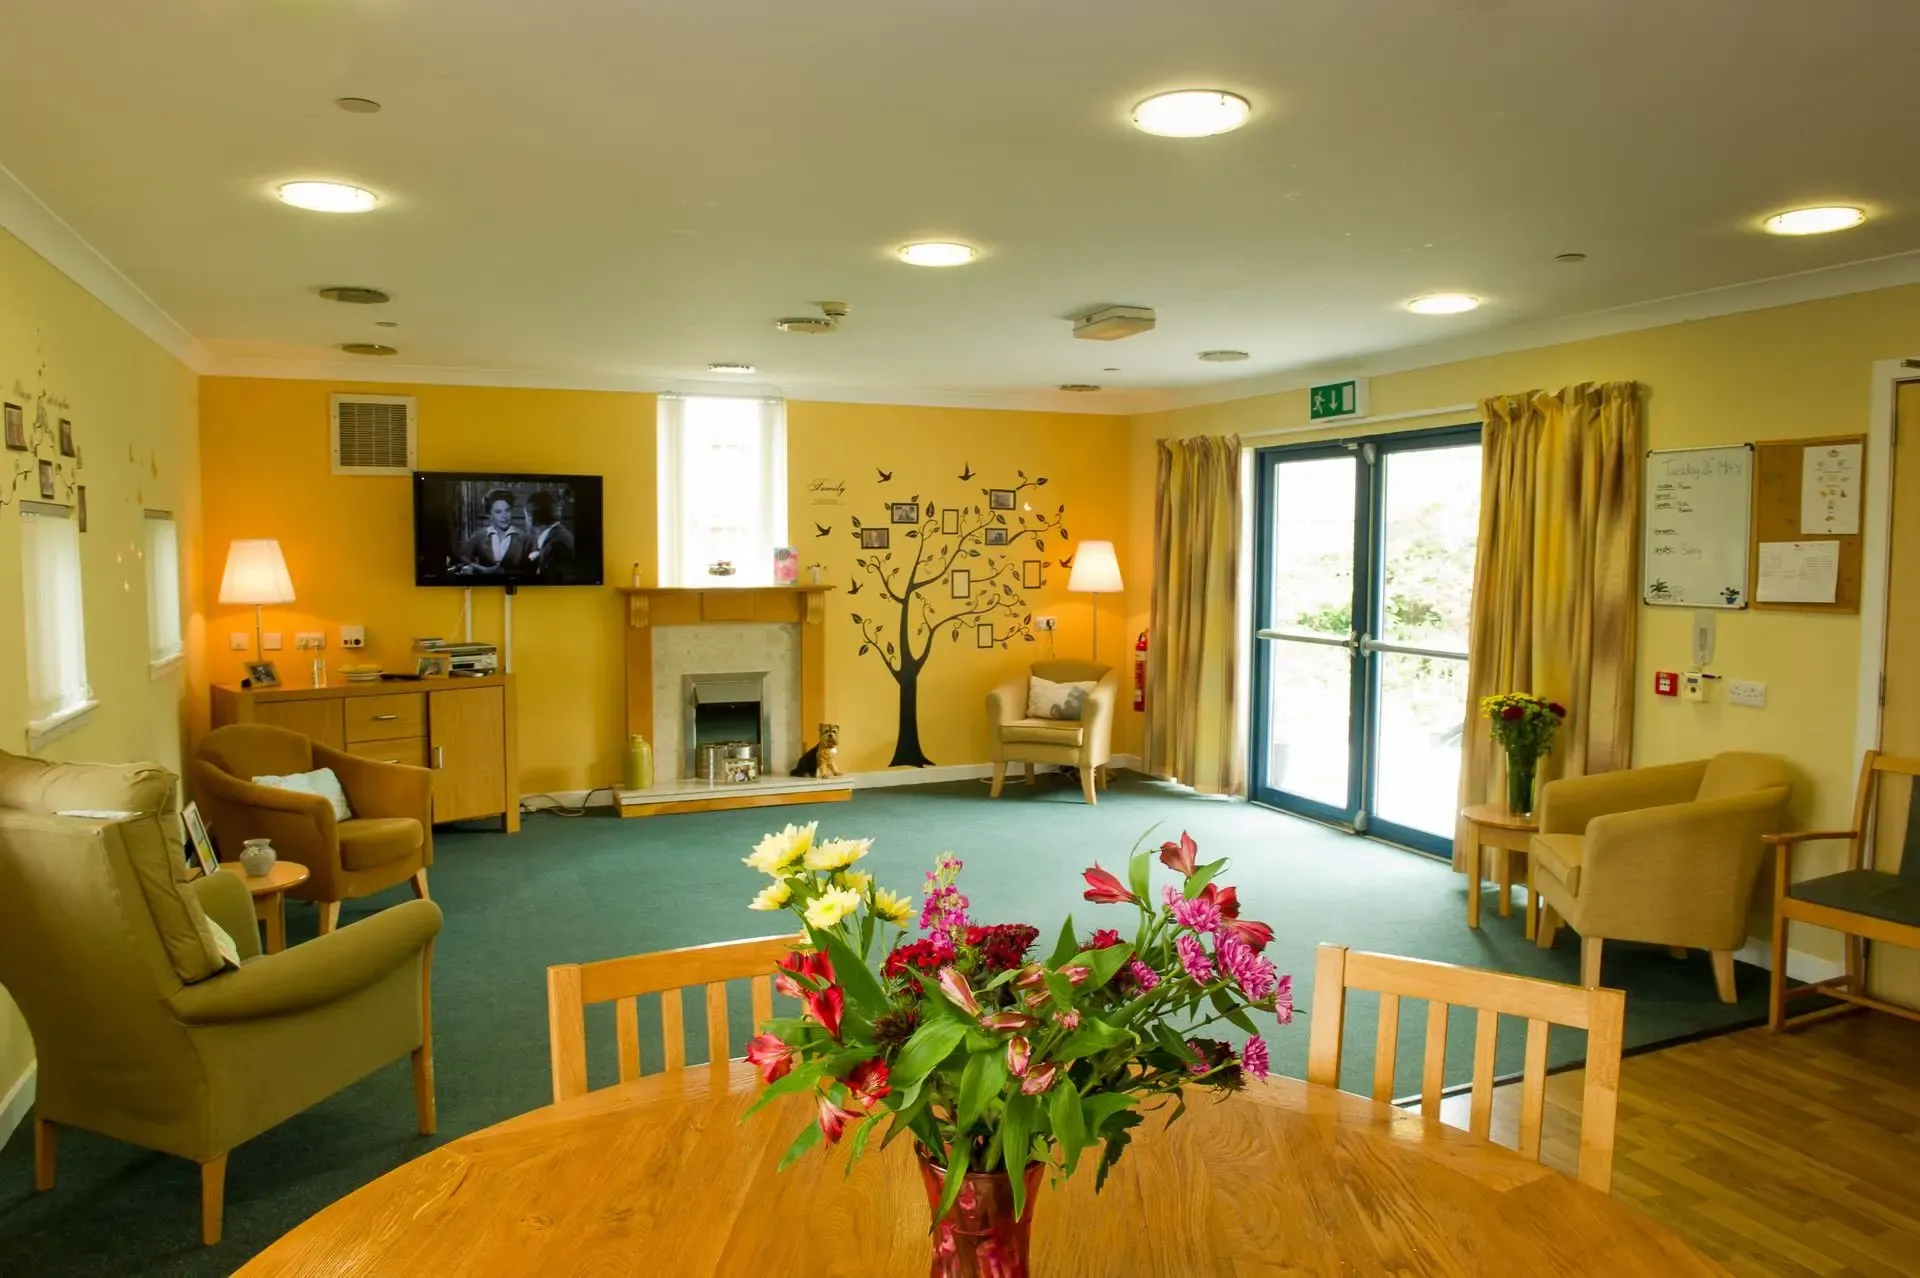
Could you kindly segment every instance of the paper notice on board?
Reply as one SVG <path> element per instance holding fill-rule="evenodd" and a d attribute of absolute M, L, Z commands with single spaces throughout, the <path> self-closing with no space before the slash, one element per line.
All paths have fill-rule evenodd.
<path fill-rule="evenodd" d="M 1860 529 L 1862 444 L 1824 444 L 1805 447 L 1803 456 L 1800 531 L 1804 535 L 1857 535 Z"/>
<path fill-rule="evenodd" d="M 1836 601 L 1840 543 L 1833 541 L 1760 543 L 1756 601 L 1782 603 L 1831 603 Z"/>

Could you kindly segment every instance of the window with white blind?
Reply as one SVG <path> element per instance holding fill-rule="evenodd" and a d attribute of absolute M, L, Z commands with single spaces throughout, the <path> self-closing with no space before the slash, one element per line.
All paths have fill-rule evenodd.
<path fill-rule="evenodd" d="M 786 448 L 784 400 L 738 397 L 661 395 L 658 402 L 659 474 L 659 585 L 672 587 L 768 585 L 773 581 L 773 549 L 788 545 Z M 714 574 L 711 569 L 722 562 L 732 565 L 732 574 Z"/>
<path fill-rule="evenodd" d="M 150 671 L 156 677 L 169 672 L 179 664 L 183 653 L 180 599 L 180 574 L 177 529 L 171 512 L 149 510 L 144 512 L 145 547 Z"/>
<path fill-rule="evenodd" d="M 23 612 L 26 624 L 28 747 L 36 748 L 78 724 L 95 705 L 87 675 L 79 530 L 69 507 L 22 502 L 20 519 L 23 575 Z"/>

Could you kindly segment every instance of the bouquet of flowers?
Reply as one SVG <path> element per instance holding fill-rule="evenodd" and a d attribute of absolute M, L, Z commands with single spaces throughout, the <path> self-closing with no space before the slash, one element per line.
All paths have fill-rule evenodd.
<path fill-rule="evenodd" d="M 1261 954 L 1274 935 L 1268 925 L 1243 918 L 1235 889 L 1215 882 L 1227 861 L 1199 862 L 1196 844 L 1186 835 L 1159 848 L 1159 860 L 1181 879 L 1150 895 L 1151 850 L 1135 849 L 1124 880 L 1096 865 L 1084 872 L 1088 902 L 1127 908 L 1132 917 L 1082 935 L 1069 918 L 1045 955 L 1034 955 L 1039 930 L 1025 923 L 978 924 L 958 883 L 962 863 L 948 853 L 930 871 L 914 937 L 912 903 L 855 868 L 871 846 L 866 839 L 818 840 L 812 823 L 766 836 L 745 862 L 771 877 L 752 907 L 795 912 L 805 923 L 805 944 L 780 964 L 775 985 L 802 1004 L 802 1016 L 768 1022 L 747 1051 L 768 1085 L 754 1109 L 781 1095 L 812 1095 L 818 1117 L 794 1139 L 783 1168 L 815 1145 L 845 1142 L 856 1160 L 879 1128 L 882 1146 L 907 1133 L 917 1145 L 935 1222 L 935 1273 L 972 1271 L 966 1264 L 941 1265 L 970 1249 L 997 1249 L 997 1272 L 1023 1273 L 1029 1198 L 1044 1167 L 1069 1175 L 1098 1147 L 1098 1185 L 1124 1152 L 1146 1109 L 1161 1101 L 1179 1118 L 1191 1087 L 1230 1091 L 1268 1075 L 1268 1052 L 1253 1013 L 1292 1021 L 1292 982 Z M 1216 1037 L 1220 1025 L 1238 1029 L 1238 1044 Z"/>
<path fill-rule="evenodd" d="M 1507 693 L 1484 696 L 1480 703 L 1482 716 L 1489 720 L 1491 734 L 1506 753 L 1508 809 L 1517 815 L 1532 811 L 1534 780 L 1539 758 L 1550 751 L 1554 737 L 1567 714 L 1565 706 L 1527 693 Z"/>

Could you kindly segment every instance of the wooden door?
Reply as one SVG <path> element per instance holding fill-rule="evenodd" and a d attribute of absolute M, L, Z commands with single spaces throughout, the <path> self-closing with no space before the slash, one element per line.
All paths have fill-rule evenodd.
<path fill-rule="evenodd" d="M 1897 402 L 1884 673 L 1881 751 L 1906 756 L 1920 754 L 1920 591 L 1914 584 L 1920 582 L 1920 380 L 1901 384 Z M 1870 945 L 1870 986 L 1878 996 L 1910 1006 L 1920 1006 L 1920 954 L 1888 945 Z M 1902 777 L 1886 777 L 1880 797 L 1880 818 L 1875 824 L 1877 869 L 1896 870 L 1911 818 L 1911 786 Z"/>
<path fill-rule="evenodd" d="M 434 820 L 452 821 L 507 812 L 505 689 L 498 686 L 436 691 L 429 694 L 429 758 L 434 771 Z"/>

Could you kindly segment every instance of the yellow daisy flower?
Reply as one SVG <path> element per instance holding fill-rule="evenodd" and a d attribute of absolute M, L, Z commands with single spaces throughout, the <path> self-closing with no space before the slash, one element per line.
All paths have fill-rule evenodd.
<path fill-rule="evenodd" d="M 818 871 L 835 871 L 845 869 L 866 855 L 871 845 L 872 839 L 832 839 L 814 846 L 805 852 L 804 861 L 807 869 Z"/>
<path fill-rule="evenodd" d="M 790 884 L 781 879 L 760 890 L 749 905 L 750 909 L 758 911 L 775 911 L 784 908 L 791 899 L 792 891 Z"/>
<path fill-rule="evenodd" d="M 883 888 L 877 890 L 874 895 L 874 914 L 879 917 L 902 928 L 909 926 L 913 916 L 912 899 Z"/>
<path fill-rule="evenodd" d="M 812 822 L 801 828 L 789 823 L 782 832 L 766 834 L 743 863 L 757 870 L 778 877 L 795 862 L 807 857 L 812 847 L 818 822 Z"/>
<path fill-rule="evenodd" d="M 815 928 L 830 928 L 858 909 L 862 900 L 861 894 L 850 889 L 841 888 L 828 890 L 808 904 L 805 913 L 806 923 Z"/>

